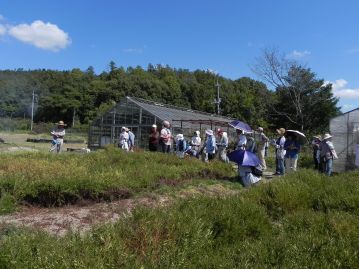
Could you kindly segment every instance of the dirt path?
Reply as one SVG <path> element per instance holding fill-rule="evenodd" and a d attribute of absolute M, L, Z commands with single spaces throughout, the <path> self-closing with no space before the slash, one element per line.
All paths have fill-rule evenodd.
<path fill-rule="evenodd" d="M 87 206 L 68 206 L 60 208 L 50 208 L 24 207 L 21 212 L 3 216 L 0 216 L 0 226 L 14 225 L 17 226 L 24 226 L 36 229 L 42 229 L 53 235 L 63 236 L 69 231 L 73 231 L 83 233 L 90 230 L 92 226 L 102 223 L 114 222 L 129 215 L 134 208 L 142 206 L 152 208 L 156 207 L 167 206 L 176 199 L 183 199 L 199 195 L 217 196 L 221 197 L 236 194 L 240 191 L 232 190 L 220 184 L 193 187 L 180 190 L 170 195 L 149 195 L 142 197 L 120 200 L 109 203 L 100 203 Z"/>

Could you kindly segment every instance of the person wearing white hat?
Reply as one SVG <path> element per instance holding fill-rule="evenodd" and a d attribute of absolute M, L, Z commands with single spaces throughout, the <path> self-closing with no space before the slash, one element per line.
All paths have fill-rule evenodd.
<path fill-rule="evenodd" d="M 264 130 L 262 127 L 258 127 L 257 132 L 258 130 L 257 145 L 258 156 L 261 162 L 261 165 L 264 171 L 265 170 L 267 169 L 265 157 L 266 145 L 267 144 L 269 140 L 267 136 L 264 134 Z"/>
<path fill-rule="evenodd" d="M 184 158 L 186 149 L 187 149 L 187 144 L 184 138 L 184 136 L 183 134 L 179 134 L 177 135 L 176 136 L 176 155 L 180 158 Z"/>
<path fill-rule="evenodd" d="M 331 176 L 332 172 L 333 160 L 338 158 L 337 154 L 334 148 L 334 146 L 331 140 L 332 136 L 328 133 L 327 132 L 324 136 L 322 141 L 319 146 L 320 158 L 320 159 L 322 166 L 323 172 L 329 176 Z"/>
<path fill-rule="evenodd" d="M 171 149 L 172 141 L 171 142 L 172 138 L 173 140 L 170 128 L 170 124 L 169 121 L 164 121 L 163 124 L 163 128 L 161 129 L 160 136 L 160 141 L 161 149 L 163 153 L 170 153 Z"/>
<path fill-rule="evenodd" d="M 229 141 L 228 140 L 228 136 L 226 131 L 225 133 L 223 129 L 218 129 L 217 132 L 218 136 L 220 140 L 218 144 L 217 142 L 218 151 L 218 155 L 220 160 L 226 163 L 229 163 L 229 160 L 227 156 L 227 149 Z"/>
<path fill-rule="evenodd" d="M 285 171 L 285 167 L 284 160 L 286 152 L 286 151 L 284 148 L 284 147 L 286 140 L 285 135 L 286 131 L 285 128 L 280 128 L 276 130 L 279 136 L 277 140 L 273 142 L 276 149 L 276 173 L 275 171 L 274 175 L 284 175 Z"/>
<path fill-rule="evenodd" d="M 200 146 L 201 146 L 201 142 L 200 131 L 195 131 L 192 138 L 191 139 L 191 146 L 193 146 L 196 151 L 197 149 L 197 152 Z"/>
<path fill-rule="evenodd" d="M 63 142 L 64 144 L 65 128 L 66 124 L 62 121 L 59 121 L 56 128 L 52 130 L 51 134 L 53 137 L 52 144 L 51 142 L 51 147 L 49 151 L 52 152 L 56 150 L 56 153 L 60 153 L 62 152 Z"/>
<path fill-rule="evenodd" d="M 205 161 L 207 162 L 210 160 L 214 159 L 217 147 L 216 146 L 216 142 L 213 131 L 208 129 L 208 130 L 205 131 L 207 139 L 206 137 L 206 141 L 205 144 L 206 156 Z"/>
<path fill-rule="evenodd" d="M 153 152 L 159 151 L 158 150 L 159 140 L 159 132 L 157 130 L 157 125 L 155 124 L 153 124 L 151 128 L 151 129 L 149 137 L 149 150 Z"/>
<path fill-rule="evenodd" d="M 121 134 L 120 132 L 118 147 L 127 152 L 128 150 L 129 152 L 129 139 L 128 128 L 124 127 L 121 128 Z"/>

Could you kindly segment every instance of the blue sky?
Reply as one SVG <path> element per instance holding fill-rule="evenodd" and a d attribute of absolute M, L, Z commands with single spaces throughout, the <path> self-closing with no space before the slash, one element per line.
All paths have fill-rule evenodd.
<path fill-rule="evenodd" d="M 321 78 L 333 83 L 335 93 L 339 98 L 344 111 L 359 107 L 359 1 L 353 0 L 303 0 L 299 1 L 277 0 L 225 0 L 221 1 L 207 0 L 157 0 L 122 1 L 74 0 L 48 1 L 0 0 L 0 69 L 23 69 L 46 68 L 61 70 L 76 68 L 86 69 L 91 64 L 98 73 L 107 69 L 109 61 L 114 60 L 118 66 L 139 66 L 147 67 L 148 63 L 159 64 L 167 64 L 173 67 L 193 69 L 211 69 L 226 77 L 236 79 L 243 76 L 247 76 L 258 79 L 251 71 L 250 66 L 266 47 L 275 47 L 289 57 L 294 58 L 311 68 Z"/>

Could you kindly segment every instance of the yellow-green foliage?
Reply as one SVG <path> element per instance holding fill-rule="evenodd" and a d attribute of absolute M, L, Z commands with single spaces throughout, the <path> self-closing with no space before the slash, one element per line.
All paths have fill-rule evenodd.
<path fill-rule="evenodd" d="M 206 197 L 180 201 L 170 207 L 153 209 L 137 209 L 133 215 L 114 224 L 101 226 L 82 237 L 76 234 L 70 234 L 62 238 L 55 238 L 40 232 L 33 232 L 8 228 L 0 230 L 0 264 L 5 268 L 357 268 L 359 261 L 359 190 L 358 171 L 329 178 L 308 170 L 284 177 L 267 184 L 260 185 L 234 196 L 222 199 Z"/>
<path fill-rule="evenodd" d="M 179 182 L 199 178 L 218 178 L 229 177 L 233 173 L 230 166 L 219 163 L 205 164 L 195 159 L 179 159 L 175 156 L 166 154 L 145 152 L 141 153 L 131 153 L 127 154 L 115 148 L 107 148 L 106 150 L 83 155 L 77 154 L 49 154 L 43 153 L 5 154 L 1 156 L 0 169 L 0 193 L 11 195 L 18 202 L 24 201 L 47 206 L 57 206 L 78 201 L 79 199 L 106 200 L 129 196 L 133 193 L 157 188 L 161 181 L 170 181 Z"/>

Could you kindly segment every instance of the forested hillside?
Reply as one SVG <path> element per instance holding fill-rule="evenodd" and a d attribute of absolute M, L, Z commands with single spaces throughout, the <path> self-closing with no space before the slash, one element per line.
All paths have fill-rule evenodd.
<path fill-rule="evenodd" d="M 54 122 L 60 119 L 71 122 L 75 110 L 77 119 L 82 123 L 87 123 L 97 115 L 125 96 L 134 96 L 212 113 L 216 113 L 214 101 L 216 94 L 215 84 L 217 80 L 217 76 L 211 72 L 201 70 L 191 71 L 184 69 L 175 69 L 168 66 L 154 65 L 149 64 L 146 70 L 140 67 L 132 68 L 116 67 L 115 63 L 111 62 L 107 71 L 97 75 L 92 67 L 84 71 L 75 68 L 70 71 L 40 70 L 8 70 L 0 71 L 0 116 L 13 117 L 30 117 L 32 92 L 36 94 L 35 121 Z M 260 125 L 268 127 L 282 126 L 296 128 L 302 127 L 296 122 L 288 121 L 288 115 L 297 111 L 296 104 L 291 104 L 290 95 L 292 89 L 301 88 L 297 86 L 299 82 L 304 81 L 306 90 L 301 97 L 301 111 L 318 111 L 318 120 L 311 125 L 306 119 L 304 129 L 321 130 L 326 128 L 329 118 L 339 112 L 336 106 L 337 100 L 332 96 L 331 85 L 322 86 L 324 80 L 317 79 L 310 69 L 296 67 L 298 72 L 287 73 L 288 88 L 279 87 L 274 91 L 269 90 L 264 83 L 245 77 L 233 80 L 219 76 L 218 80 L 221 85 L 221 114 L 243 120 L 252 125 Z M 320 102 L 313 102 L 317 96 L 321 96 Z"/>

